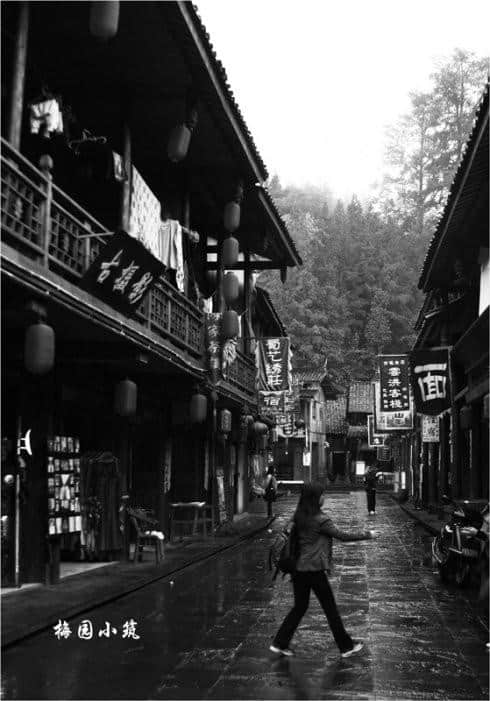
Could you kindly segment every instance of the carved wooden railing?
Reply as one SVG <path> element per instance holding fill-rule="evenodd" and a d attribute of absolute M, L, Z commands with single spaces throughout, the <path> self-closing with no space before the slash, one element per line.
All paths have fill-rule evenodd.
<path fill-rule="evenodd" d="M 227 380 L 228 382 L 247 394 L 252 398 L 255 396 L 256 368 L 254 358 L 237 351 L 237 355 L 236 359 L 229 367 L 227 373 Z"/>
<path fill-rule="evenodd" d="M 105 233 L 106 228 L 53 183 L 47 173 L 42 172 L 2 139 L 1 176 L 1 218 L 2 240 L 21 252 L 28 257 L 76 284 L 80 279 L 107 241 L 107 237 L 95 235 Z M 195 305 L 165 280 L 161 277 L 137 311 L 138 320 L 147 328 L 199 358 L 203 356 L 203 315 Z"/>

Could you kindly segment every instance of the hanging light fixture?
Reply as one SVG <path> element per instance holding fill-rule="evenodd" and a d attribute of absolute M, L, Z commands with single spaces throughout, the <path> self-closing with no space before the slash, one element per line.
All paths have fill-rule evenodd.
<path fill-rule="evenodd" d="M 230 235 L 223 241 L 222 250 L 222 259 L 224 269 L 234 266 L 238 262 L 239 254 L 239 243 L 237 239 Z"/>
<path fill-rule="evenodd" d="M 239 293 L 239 283 L 238 278 L 233 272 L 229 272 L 224 276 L 223 283 L 223 293 L 226 304 L 230 304 L 237 300 Z"/>
<path fill-rule="evenodd" d="M 243 185 L 241 181 L 239 181 L 236 187 L 235 194 L 232 200 L 225 205 L 223 219 L 224 227 L 227 232 L 232 233 L 237 230 L 240 224 L 241 212 L 241 204 L 243 197 Z"/>
<path fill-rule="evenodd" d="M 222 336 L 226 339 L 230 339 L 238 337 L 239 333 L 239 324 L 238 315 L 236 311 L 228 310 L 223 312 L 222 321 Z"/>
<path fill-rule="evenodd" d="M 196 391 L 191 397 L 189 413 L 190 413 L 190 419 L 191 423 L 202 423 L 206 420 L 207 414 L 207 397 L 203 393 L 196 390 Z"/>
<path fill-rule="evenodd" d="M 24 362 L 26 370 L 35 375 L 43 375 L 49 372 L 54 366 L 55 352 L 55 334 L 54 329 L 40 320 L 26 328 L 24 348 Z"/>
<path fill-rule="evenodd" d="M 192 133 L 197 124 L 198 117 L 197 107 L 193 99 L 191 106 L 187 108 L 187 116 L 184 122 L 177 125 L 173 128 L 170 134 L 167 149 L 167 153 L 171 162 L 178 163 L 186 158 L 189 147 Z"/>
<path fill-rule="evenodd" d="M 262 422 L 256 420 L 253 424 L 252 429 L 256 436 L 259 436 L 267 434 L 268 430 L 268 428 L 266 424 Z"/>
<path fill-rule="evenodd" d="M 298 429 L 303 429 L 305 426 L 305 422 L 304 420 L 300 418 L 295 421 L 295 427 Z"/>
<path fill-rule="evenodd" d="M 120 4 L 118 0 L 99 0 L 91 2 L 90 13 L 90 18 L 89 25 L 91 34 L 98 39 L 104 40 L 108 40 L 112 38 L 117 34 L 119 21 L 119 6 Z"/>
<path fill-rule="evenodd" d="M 115 413 L 121 416 L 131 416 L 136 413 L 137 401 L 137 385 L 127 378 L 125 380 L 118 382 L 115 388 L 114 405 Z"/>

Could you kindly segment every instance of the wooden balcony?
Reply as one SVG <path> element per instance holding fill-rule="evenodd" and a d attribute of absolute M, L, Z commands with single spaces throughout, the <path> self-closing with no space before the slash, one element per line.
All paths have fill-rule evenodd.
<path fill-rule="evenodd" d="M 103 225 L 95 219 L 60 189 L 44 174 L 2 139 L 1 176 L 1 219 L 2 241 L 52 272 L 56 273 L 76 285 L 108 239 Z M 203 358 L 203 314 L 194 304 L 165 280 L 160 278 L 137 312 L 138 321 L 148 329 L 197 358 Z"/>
<path fill-rule="evenodd" d="M 227 377 L 227 382 L 231 385 L 235 387 L 248 396 L 251 402 L 255 402 L 256 392 L 255 388 L 256 374 L 255 358 L 246 355 L 238 351 L 235 362 L 229 367 Z"/>

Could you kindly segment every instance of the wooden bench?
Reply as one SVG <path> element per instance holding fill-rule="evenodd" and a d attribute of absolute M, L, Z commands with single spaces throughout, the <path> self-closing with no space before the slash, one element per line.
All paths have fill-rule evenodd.
<path fill-rule="evenodd" d="M 202 528 L 202 536 L 206 539 L 208 535 L 207 524 L 210 523 L 210 530 L 212 531 L 213 518 L 212 509 L 212 505 L 206 504 L 206 502 L 199 502 L 178 502 L 170 504 L 170 541 L 175 536 L 174 529 L 175 525 L 184 526 L 188 526 L 192 524 L 191 531 L 192 536 L 196 535 L 200 525 Z M 185 517 L 183 513 L 178 519 L 175 514 L 186 510 L 191 513 Z M 183 536 L 181 531 L 180 539 L 182 540 Z"/>
<path fill-rule="evenodd" d="M 155 533 L 160 533 L 158 521 L 154 518 L 150 517 L 146 509 L 134 508 L 128 507 L 127 512 L 136 534 L 135 547 L 133 558 L 134 563 L 138 556 L 138 561 L 142 561 L 144 545 L 154 547 L 155 553 L 156 564 L 159 564 L 160 560 L 164 558 L 164 550 L 163 539 Z"/>

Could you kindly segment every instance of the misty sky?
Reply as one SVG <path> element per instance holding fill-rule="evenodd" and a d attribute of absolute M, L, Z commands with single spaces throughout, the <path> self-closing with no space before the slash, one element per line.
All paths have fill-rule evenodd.
<path fill-rule="evenodd" d="M 355 192 L 363 197 L 369 194 L 371 184 L 381 177 L 384 146 L 384 128 L 409 108 L 408 91 L 429 88 L 429 75 L 438 56 L 449 56 L 455 47 L 472 50 L 481 56 L 489 54 L 490 2 L 481 0 L 413 0 L 402 2 L 398 0 L 339 0 L 335 2 L 328 0 L 197 0 L 198 9 L 219 58 L 225 66 L 232 89 L 261 154 L 271 174 L 277 173 L 283 183 L 326 185 L 338 196 L 347 196 Z"/>

